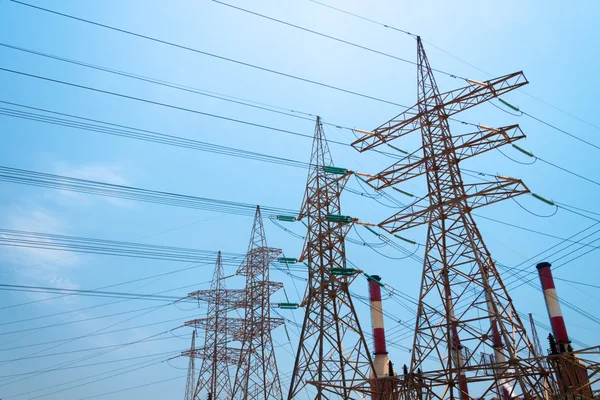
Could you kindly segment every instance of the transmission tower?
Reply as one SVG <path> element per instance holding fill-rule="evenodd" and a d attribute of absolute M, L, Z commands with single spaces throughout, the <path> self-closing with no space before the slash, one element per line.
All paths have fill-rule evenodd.
<path fill-rule="evenodd" d="M 202 359 L 193 396 L 190 400 L 199 400 L 201 392 L 205 392 L 214 400 L 232 398 L 232 388 L 229 369 L 238 362 L 240 355 L 240 350 L 228 346 L 229 338 L 231 330 L 229 326 L 231 318 L 227 318 L 228 311 L 244 305 L 245 290 L 229 290 L 225 288 L 221 251 L 219 251 L 210 289 L 197 291 L 189 294 L 187 298 L 193 298 L 207 303 L 207 312 L 206 317 L 188 321 L 184 325 L 205 331 L 204 340 L 204 346 L 200 348 L 194 348 L 181 354 L 186 357 Z"/>
<path fill-rule="evenodd" d="M 184 400 L 195 400 L 194 396 L 195 394 L 196 373 L 195 368 L 195 357 L 189 357 L 188 370 L 187 378 L 186 383 L 186 388 Z M 193 330 L 192 337 L 190 349 L 190 354 L 195 351 L 195 346 L 196 330 Z"/>
<path fill-rule="evenodd" d="M 353 221 L 350 217 L 341 215 L 340 204 L 340 194 L 350 175 L 345 169 L 334 167 L 320 119 L 317 116 L 308 180 L 299 219 L 305 219 L 308 230 L 300 261 L 305 261 L 308 266 L 308 284 L 303 304 L 305 313 L 288 396 L 290 400 L 296 397 L 309 384 L 316 384 L 309 392 L 311 398 L 318 399 L 341 398 L 346 399 L 354 397 L 352 387 L 358 381 L 367 382 L 373 363 L 349 291 L 349 285 L 355 279 L 357 271 L 347 268 L 346 263 L 344 239 Z"/>
<path fill-rule="evenodd" d="M 451 136 L 448 119 L 457 113 L 529 83 L 521 72 L 482 82 L 469 80 L 466 87 L 440 94 L 420 38 L 417 38 L 418 56 L 418 103 L 353 144 L 361 152 L 420 129 L 422 137 L 421 157 L 415 151 L 369 180 L 374 187 L 383 188 L 398 184 L 420 175 L 426 175 L 428 190 L 427 195 L 381 223 L 380 227 L 392 233 L 425 224 L 428 228 L 424 266 L 417 315 L 410 372 L 408 376 L 409 395 L 419 399 L 477 399 L 495 396 L 502 399 L 516 398 L 544 398 L 544 382 L 549 375 L 536 354 L 471 214 L 472 209 L 530 192 L 519 179 L 498 176 L 494 182 L 463 184 L 459 162 L 525 137 L 517 125 L 495 128 L 481 126 L 475 133 Z M 477 359 L 479 353 L 493 353 L 492 365 Z"/>
<path fill-rule="evenodd" d="M 542 349 L 541 344 L 533 317 L 531 313 L 529 313 L 529 317 L 531 330 L 532 334 L 532 340 L 536 354 L 537 357 L 544 357 L 544 353 Z"/>
<path fill-rule="evenodd" d="M 271 335 L 271 331 L 284 323 L 284 319 L 271 317 L 271 309 L 270 296 L 275 292 L 283 287 L 282 283 L 269 281 L 269 264 L 282 254 L 282 250 L 267 247 L 267 244 L 260 209 L 257 205 L 248 251 L 245 260 L 236 273 L 246 276 L 246 287 L 245 314 L 242 323 L 241 335 L 237 339 L 241 341 L 241 354 L 234 382 L 233 398 L 247 399 L 278 400 L 282 399 L 281 384 Z"/>

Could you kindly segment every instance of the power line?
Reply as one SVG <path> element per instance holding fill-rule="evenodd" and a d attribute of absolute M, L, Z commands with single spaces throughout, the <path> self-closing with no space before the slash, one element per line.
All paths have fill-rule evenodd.
<path fill-rule="evenodd" d="M 316 0 L 307 0 L 313 3 L 323 6 L 368 22 L 409 35 L 416 38 L 418 35 L 412 33 L 387 24 L 370 19 L 365 17 L 324 3 Z M 521 89 L 517 89 L 522 93 L 562 113 L 580 121 L 596 129 L 600 130 L 600 126 L 589 122 L 577 116 L 549 103 L 536 96 L 532 95 Z M 489 76 L 493 75 L 476 66 L 430 42 L 421 38 L 422 41 L 461 62 Z M 548 125 L 555 129 L 560 130 L 560 129 L 550 125 Z M 581 139 L 577 138 L 575 139 L 579 140 Z"/>
<path fill-rule="evenodd" d="M 61 80 L 41 76 L 4 68 L 0 68 L 0 71 L 2 71 L 37 79 L 69 86 L 92 91 L 113 96 L 142 102 L 150 104 L 178 110 L 205 116 L 255 127 L 293 135 L 298 136 L 312 138 L 312 136 L 288 130 L 242 120 L 196 110 L 147 99 L 106 90 L 96 88 L 89 86 L 81 85 Z M 331 140 L 328 142 L 350 147 L 350 144 Z"/>
<path fill-rule="evenodd" d="M 34 55 L 105 72 L 167 87 L 199 95 L 217 99 L 245 106 L 309 121 L 314 121 L 316 114 L 314 114 L 273 105 L 218 93 L 154 78 L 111 68 L 67 58 L 55 55 L 0 42 L 0 46 Z M 346 129 L 352 129 L 348 127 L 342 127 L 337 124 L 323 122 L 323 124 Z"/>
<path fill-rule="evenodd" d="M 183 296 L 166 296 L 147 294 L 120 292 L 112 292 L 92 290 L 86 290 L 66 288 L 23 285 L 0 284 L 0 290 L 8 291 L 25 292 L 42 293 L 65 294 L 85 296 L 123 299 L 144 300 L 163 301 L 172 302 L 176 301 L 196 303 L 195 299 L 188 299 Z M 16 321 L 8 323 L 2 323 L 0 326 L 20 322 L 29 321 L 36 318 L 32 318 L 28 319 Z"/>
<path fill-rule="evenodd" d="M 189 51 L 244 66 L 278 75 L 297 80 L 317 85 L 342 92 L 396 106 L 405 107 L 397 103 L 345 89 L 339 87 L 308 79 L 260 66 L 207 52 L 181 45 L 168 41 L 130 31 L 100 23 L 90 20 L 59 12 L 19 1 L 15 0 L 9 0 L 14 3 L 71 19 L 97 26 L 122 33 L 141 38 L 173 47 Z"/>
<path fill-rule="evenodd" d="M 119 241 L 89 238 L 16 230 L 0 229 L 0 245 L 39 248 L 46 249 L 121 256 L 163 260 L 193 262 L 204 262 L 208 260 L 216 260 L 217 251 L 193 249 L 178 247 L 156 245 Z M 233 253 L 223 252 L 224 261 L 232 265 L 239 264 L 235 260 L 245 257 L 240 253 Z"/>
<path fill-rule="evenodd" d="M 374 100 L 405 108 L 407 107 L 403 105 L 375 97 L 344 89 L 334 86 L 288 74 L 225 57 L 195 49 L 159 39 L 103 24 L 86 19 L 44 8 L 16 0 L 10 0 L 11 2 L 61 16 L 120 32 L 186 50 L 213 57 L 223 60 L 272 73 L 294 79 L 322 86 L 347 93 Z M 527 113 L 520 111 L 525 115 L 565 134 L 600 150 L 600 146 L 594 144 L 578 137 Z M 454 74 L 447 73 L 443 71 L 438 71 L 454 77 Z M 592 126 L 596 126 L 595 125 L 587 123 Z M 323 4 L 318 2 L 314 3 Z"/>
<path fill-rule="evenodd" d="M 116 333 L 153 326 L 165 324 L 175 322 L 184 322 L 190 319 L 188 317 L 176 318 L 162 321 L 139 325 L 131 327 L 117 329 L 109 331 L 98 333 L 84 335 L 83 337 L 87 338 L 101 336 Z M 62 343 L 66 342 L 70 342 L 83 338 L 80 336 L 68 338 L 53 340 L 51 341 L 30 343 L 26 345 L 16 346 L 8 348 L 1 348 L 0 352 L 10 351 L 40 346 L 44 346 L 50 344 Z"/>
<path fill-rule="evenodd" d="M 169 192 L 145 189 L 129 186 L 113 184 L 58 175 L 0 166 L 0 181 L 22 184 L 32 186 L 43 187 L 104 196 L 125 199 L 211 211 L 247 216 L 254 216 L 256 205 L 244 203 L 206 198 Z M 261 209 L 268 213 L 277 214 L 297 215 L 297 211 L 261 205 Z"/>
<path fill-rule="evenodd" d="M 387 53 L 365 46 L 342 39 L 329 35 L 310 29 L 281 20 L 243 8 L 217 0 L 211 0 L 215 3 L 219 4 L 253 15 L 275 22 L 326 38 L 335 41 L 373 53 L 416 66 L 416 62 Z M 461 77 L 436 69 L 431 69 L 438 72 L 454 78 L 466 80 L 466 78 Z"/>
<path fill-rule="evenodd" d="M 125 128 L 128 130 L 111 129 L 106 126 L 76 123 L 72 121 L 8 109 L 0 109 L 0 114 L 25 119 L 104 133 L 176 146 L 251 159 L 276 163 L 295 167 L 308 168 L 310 164 L 294 160 L 232 148 L 160 133 L 76 116 L 4 101 L 3 103 L 37 110 L 84 120 L 98 122 L 108 125 Z M 184 86 L 144 77 L 111 69 L 30 50 L 6 44 L 0 43 L 2 46 L 87 67 L 128 77 L 192 92 L 197 94 L 206 95 L 206 93 L 197 89 L 190 89 Z M 538 157 L 534 158 L 556 168 L 594 184 L 600 185 L 600 182 L 593 180 L 573 171 Z M 237 103 L 255 107 L 247 100 L 242 101 L 230 100 Z M 353 130 L 350 128 L 336 124 L 324 123 L 342 129 Z M 312 121 L 313 119 L 287 113 L 283 114 Z M 207 94 L 211 97 L 215 97 L 223 100 L 231 101 L 222 95 L 218 96 Z M 263 107 L 257 107 L 268 111 L 281 112 Z M 330 141 L 332 143 L 349 146 L 345 143 Z M 464 121 L 456 120 L 464 124 L 471 124 Z M 310 134 L 303 137 L 311 138 Z M 142 133 L 149 133 L 152 135 L 146 135 Z M 298 133 L 291 133 L 297 135 L 303 135 Z M 510 158 L 501 152 L 505 157 Z M 140 132 L 130 132 L 134 130 Z M 307 113 L 300 114 L 311 115 Z"/>
<path fill-rule="evenodd" d="M 4 103 L 57 115 L 67 116 L 69 119 L 50 116 L 39 113 L 24 112 L 19 110 L 0 107 L 0 115 L 1 115 L 77 129 L 150 142 L 219 154 L 236 157 L 307 169 L 310 165 L 304 162 L 250 151 L 231 147 L 218 145 L 154 131 L 93 119 L 15 103 L 0 101 L 0 103 Z"/>

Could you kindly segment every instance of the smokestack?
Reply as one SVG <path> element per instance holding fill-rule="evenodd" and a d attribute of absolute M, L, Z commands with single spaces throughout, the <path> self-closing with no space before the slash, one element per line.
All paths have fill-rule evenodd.
<path fill-rule="evenodd" d="M 388 375 L 387 367 L 389 364 L 389 360 L 386 345 L 382 307 L 381 294 L 381 277 L 374 275 L 369 278 L 369 287 L 371 307 L 372 325 L 373 329 L 374 349 L 375 361 L 374 359 L 375 369 L 371 374 L 375 377 L 383 377 Z"/>
<path fill-rule="evenodd" d="M 370 374 L 373 399 L 384 399 L 393 398 L 397 399 L 397 379 L 396 374 L 393 370 L 391 361 L 389 359 L 386 346 L 381 296 L 381 279 L 378 275 L 368 276 L 370 298 L 374 345 L 374 352 L 373 369 Z"/>
<path fill-rule="evenodd" d="M 561 353 L 566 351 L 566 347 L 570 344 L 570 340 L 568 338 L 566 327 L 558 299 L 552 274 L 551 268 L 551 264 L 547 262 L 540 262 L 536 267 L 538 271 L 547 307 L 553 333 L 553 334 Z"/>

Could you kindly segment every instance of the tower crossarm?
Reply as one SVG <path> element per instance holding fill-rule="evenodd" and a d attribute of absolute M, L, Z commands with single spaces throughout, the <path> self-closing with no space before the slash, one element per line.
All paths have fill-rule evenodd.
<path fill-rule="evenodd" d="M 242 275 L 247 276 L 249 272 L 254 266 L 258 262 L 267 265 L 274 261 L 283 254 L 282 250 L 277 248 L 263 247 L 258 247 L 248 252 L 244 260 L 236 272 L 238 275 Z"/>
<path fill-rule="evenodd" d="M 413 203 L 379 224 L 380 227 L 391 233 L 395 233 L 418 226 L 426 224 L 432 219 L 445 219 L 460 213 L 466 212 L 510 198 L 531 192 L 520 179 L 504 177 L 499 177 L 497 181 L 463 185 L 465 189 L 464 195 L 448 199 L 440 203 L 428 205 L 429 196 L 426 196 Z"/>
<path fill-rule="evenodd" d="M 218 345 L 216 354 L 213 347 L 206 347 L 198 348 L 191 350 L 187 350 L 181 353 L 182 356 L 187 357 L 192 357 L 198 359 L 215 359 L 220 362 L 228 364 L 235 364 L 239 359 L 240 355 L 243 351 L 240 349 L 234 348 Z"/>
<path fill-rule="evenodd" d="M 187 298 L 197 299 L 196 300 L 214 304 L 219 298 L 219 302 L 225 306 L 231 308 L 239 308 L 244 307 L 244 304 L 246 296 L 246 291 L 242 289 L 208 289 L 206 290 L 199 290 L 188 294 Z"/>
<path fill-rule="evenodd" d="M 453 152 L 456 156 L 458 161 L 461 161 L 524 138 L 526 137 L 518 125 L 504 126 L 506 127 L 495 128 L 483 126 L 477 131 L 453 137 L 453 146 L 434 157 L 446 157 L 448 152 Z M 431 157 L 420 157 L 417 155 L 423 153 L 423 147 L 404 157 L 397 162 L 378 174 L 368 179 L 367 182 L 378 190 L 396 185 L 426 173 L 427 162 L 431 162 Z"/>
<path fill-rule="evenodd" d="M 528 82 L 523 73 L 520 71 L 483 82 L 468 80 L 469 85 L 439 95 L 439 105 L 427 109 L 425 113 L 437 116 L 440 110 L 446 119 L 460 112 L 504 94 L 527 84 Z M 420 122 L 424 115 L 418 111 L 419 103 L 373 130 L 373 131 L 352 143 L 353 147 L 361 152 L 368 150 L 420 129 Z M 430 98 L 425 98 L 422 102 L 428 102 Z"/>

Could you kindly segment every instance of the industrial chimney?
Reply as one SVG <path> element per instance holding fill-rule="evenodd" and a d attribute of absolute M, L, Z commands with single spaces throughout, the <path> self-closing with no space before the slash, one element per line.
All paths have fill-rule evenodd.
<path fill-rule="evenodd" d="M 376 275 L 368 276 L 374 344 L 374 354 L 373 369 L 370 374 L 373 400 L 378 399 L 390 399 L 397 398 L 397 378 L 396 374 L 393 370 L 391 361 L 389 359 L 386 346 L 381 294 L 381 278 Z"/>
<path fill-rule="evenodd" d="M 551 269 L 551 264 L 547 262 L 542 262 L 536 265 L 540 278 L 541 284 L 544 294 L 552 329 L 553 334 L 556 341 L 558 350 L 560 353 L 564 353 L 571 342 L 568 338 L 567 331 L 557 295 Z"/>

